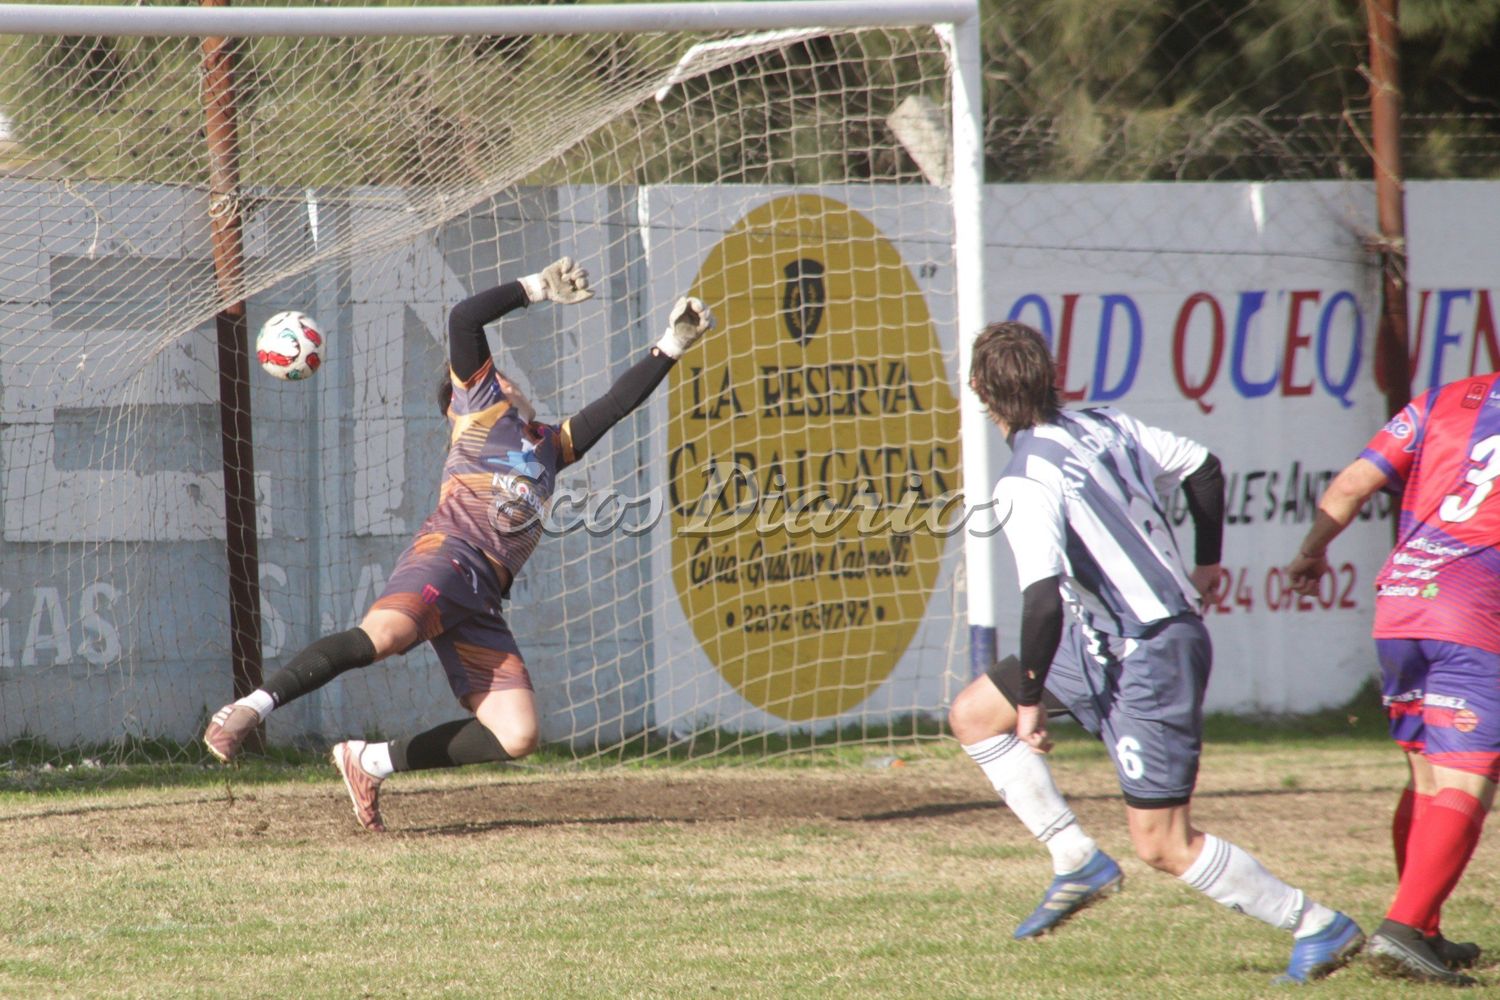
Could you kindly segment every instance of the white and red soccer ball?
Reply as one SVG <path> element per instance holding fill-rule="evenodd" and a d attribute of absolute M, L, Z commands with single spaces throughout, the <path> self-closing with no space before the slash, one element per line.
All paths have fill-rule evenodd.
<path fill-rule="evenodd" d="M 298 311 L 285 311 L 273 315 L 261 326 L 256 339 L 256 357 L 265 371 L 282 380 L 301 380 L 311 377 L 321 365 L 324 340 L 322 333 L 315 322 L 308 316 Z"/>

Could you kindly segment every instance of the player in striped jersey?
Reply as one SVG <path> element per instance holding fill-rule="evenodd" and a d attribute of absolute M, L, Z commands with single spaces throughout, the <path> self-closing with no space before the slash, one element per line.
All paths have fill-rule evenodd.
<path fill-rule="evenodd" d="M 439 391 L 439 405 L 452 426 L 438 504 L 400 558 L 384 590 L 357 627 L 316 640 L 268 678 L 261 688 L 218 711 L 207 728 L 203 741 L 216 758 L 228 763 L 269 713 L 343 673 L 407 651 L 425 641 L 432 644 L 456 698 L 470 715 L 406 738 L 379 743 L 352 740 L 335 744 L 333 754 L 360 823 L 369 830 L 384 831 L 378 803 L 379 784 L 391 773 L 517 759 L 537 749 L 539 728 L 532 686 L 520 650 L 500 610 L 515 577 L 535 547 L 542 530 L 540 515 L 554 488 L 558 471 L 580 458 L 612 426 L 646 400 L 685 351 L 714 325 L 710 310 L 695 297 L 677 300 L 666 332 L 646 356 L 624 373 L 606 394 L 560 425 L 540 423 L 530 402 L 494 364 L 483 327 L 513 310 L 542 301 L 571 305 L 592 297 L 586 272 L 566 256 L 539 272 L 474 295 L 455 305 L 449 316 L 449 372 Z"/>
<path fill-rule="evenodd" d="M 1371 952 L 1394 971 L 1452 985 L 1472 985 L 1476 980 L 1457 971 L 1478 960 L 1477 945 L 1447 941 L 1440 932 L 1440 912 L 1475 850 L 1500 777 L 1500 527 L 1500 499 L 1492 495 L 1500 472 L 1500 374 L 1488 374 L 1443 385 L 1419 396 L 1384 426 L 1357 459 L 1335 477 L 1319 501 L 1319 513 L 1288 569 L 1294 589 L 1311 594 L 1327 569 L 1326 548 L 1378 489 L 1401 496 L 1396 544 L 1376 577 L 1374 630 L 1391 735 L 1406 754 L 1411 777 L 1398 802 L 1392 828 L 1399 882 L 1395 900 L 1371 940 Z"/>
<path fill-rule="evenodd" d="M 1223 517 L 1223 478 L 1218 462 L 1203 446 L 1105 407 L 1065 412 L 1060 405 L 1055 367 L 1042 335 L 1022 323 L 1004 322 L 987 327 L 973 345 L 970 383 L 1009 442 L 1013 455 L 995 487 L 996 510 L 1015 556 L 1022 596 L 1019 658 L 1009 657 L 960 693 L 949 712 L 951 729 L 1011 809 L 1052 852 L 1056 876 L 1037 909 L 1015 932 L 1017 939 L 1039 935 L 1121 884 L 1121 870 L 1080 828 L 1040 756 L 1050 749 L 1045 715 L 1066 712 L 1104 741 L 1115 762 L 1133 844 L 1140 858 L 1222 904 L 1294 933 L 1293 955 L 1281 981 L 1302 982 L 1328 975 L 1357 953 L 1365 938 L 1355 922 L 1281 881 L 1235 844 L 1194 828 L 1189 811 L 1201 752 L 1202 706 L 1212 658 L 1210 639 L 1197 609 L 1218 583 Z M 1181 486 L 1194 524 L 1195 569 L 1184 571 L 1161 491 Z"/>

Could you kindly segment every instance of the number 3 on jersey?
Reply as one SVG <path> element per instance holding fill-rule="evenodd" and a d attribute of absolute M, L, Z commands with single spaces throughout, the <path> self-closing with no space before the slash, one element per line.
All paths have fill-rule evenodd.
<path fill-rule="evenodd" d="M 1471 469 L 1464 479 L 1476 488 L 1466 500 L 1458 493 L 1446 495 L 1439 508 L 1439 515 L 1447 522 L 1463 522 L 1472 518 L 1491 491 L 1496 478 L 1500 476 L 1500 435 L 1492 435 L 1477 443 L 1470 452 L 1469 460 L 1480 464 L 1478 468 Z"/>

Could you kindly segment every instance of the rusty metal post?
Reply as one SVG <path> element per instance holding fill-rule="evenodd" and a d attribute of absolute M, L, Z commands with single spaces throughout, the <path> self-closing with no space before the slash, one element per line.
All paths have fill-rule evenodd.
<path fill-rule="evenodd" d="M 201 49 L 203 62 L 202 96 L 209 163 L 209 205 L 214 267 L 220 298 L 228 302 L 216 317 L 229 599 L 233 694 L 237 699 L 256 689 L 262 683 L 261 634 L 249 374 L 250 351 L 243 285 L 243 242 L 234 79 L 234 49 L 228 38 L 204 38 Z M 228 0 L 201 0 L 204 7 L 228 6 Z M 254 750 L 262 745 L 261 732 L 250 742 Z"/>
<path fill-rule="evenodd" d="M 1405 238 L 1404 185 L 1400 137 L 1401 103 L 1399 49 L 1399 0 L 1366 0 L 1369 41 L 1374 176 L 1376 189 L 1382 281 L 1380 316 L 1376 337 L 1375 367 L 1377 386 L 1384 391 L 1388 416 L 1396 414 L 1411 399 L 1411 367 L 1407 304 L 1407 259 Z"/>

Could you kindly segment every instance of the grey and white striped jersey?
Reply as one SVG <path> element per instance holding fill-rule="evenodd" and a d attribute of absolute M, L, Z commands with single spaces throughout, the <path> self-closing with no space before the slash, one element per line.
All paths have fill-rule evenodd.
<path fill-rule="evenodd" d="M 1052 576 L 1061 576 L 1063 597 L 1085 626 L 1106 635 L 1141 637 L 1153 623 L 1197 609 L 1196 590 L 1188 579 L 1162 498 L 1202 465 L 1208 454 L 1204 446 L 1160 428 L 1149 426 L 1111 407 L 1062 411 L 1055 420 L 1012 435 L 1012 455 L 994 489 L 995 509 L 1014 554 L 1021 588 Z"/>

